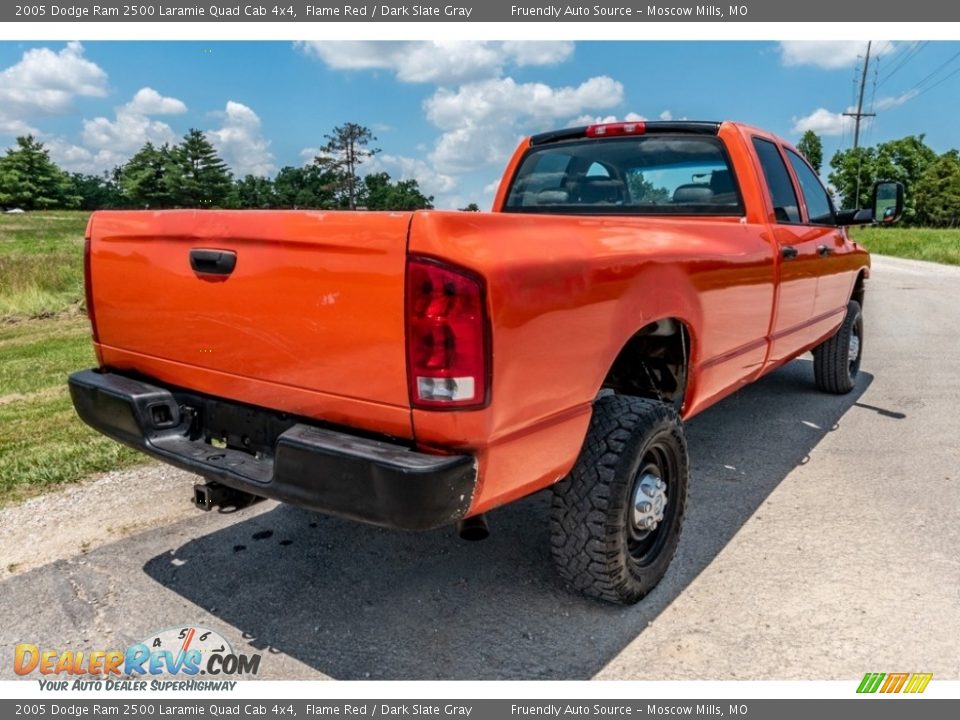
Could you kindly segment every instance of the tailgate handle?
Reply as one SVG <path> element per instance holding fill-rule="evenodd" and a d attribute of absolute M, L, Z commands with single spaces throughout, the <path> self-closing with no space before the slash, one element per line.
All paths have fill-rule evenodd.
<path fill-rule="evenodd" d="M 233 272 L 236 265 L 236 252 L 227 250 L 205 249 L 198 249 L 190 250 L 190 261 L 191 267 L 196 273 L 207 274 L 228 275 Z"/>

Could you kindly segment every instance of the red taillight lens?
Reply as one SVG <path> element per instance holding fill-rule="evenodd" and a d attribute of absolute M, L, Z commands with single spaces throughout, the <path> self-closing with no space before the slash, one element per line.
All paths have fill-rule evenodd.
<path fill-rule="evenodd" d="M 474 407 L 486 405 L 489 383 L 489 346 L 483 279 L 471 272 L 426 258 L 411 258 L 407 265 L 406 288 L 406 322 L 409 390 L 412 406 L 432 409 Z"/>
<path fill-rule="evenodd" d="M 93 300 L 92 270 L 91 245 L 91 238 L 87 237 L 84 244 L 84 280 L 86 312 L 91 325 L 92 334 L 94 342 L 99 342 Z"/>
<path fill-rule="evenodd" d="M 636 122 L 624 122 L 599 124 L 588 126 L 586 130 L 586 136 L 592 138 L 631 135 L 639 135 L 645 133 L 646 127 L 645 122 L 640 121 Z"/>

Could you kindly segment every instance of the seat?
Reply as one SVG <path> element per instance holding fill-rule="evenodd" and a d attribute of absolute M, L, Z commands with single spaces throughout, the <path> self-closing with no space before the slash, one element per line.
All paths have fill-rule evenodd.
<path fill-rule="evenodd" d="M 591 205 L 606 204 L 623 204 L 625 196 L 625 187 L 623 181 L 601 176 L 588 176 L 580 179 L 578 186 L 578 203 Z"/>
<path fill-rule="evenodd" d="M 718 204 L 737 204 L 737 195 L 731 172 L 728 170 L 718 170 L 711 173 L 710 184 L 710 188 L 714 195 L 712 202 Z"/>
<path fill-rule="evenodd" d="M 709 185 L 697 183 L 691 183 L 689 184 L 679 185 L 675 190 L 673 195 L 672 202 L 676 204 L 697 204 L 710 203 L 714 202 L 714 194 Z"/>

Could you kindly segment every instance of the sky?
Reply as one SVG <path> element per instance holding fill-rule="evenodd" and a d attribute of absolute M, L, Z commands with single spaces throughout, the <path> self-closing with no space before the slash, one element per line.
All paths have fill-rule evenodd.
<path fill-rule="evenodd" d="M 852 144 L 852 121 L 841 114 L 853 108 L 866 42 L 566 42 L 392 42 L 388 41 L 312 42 L 0 42 L 0 149 L 12 145 L 17 135 L 31 133 L 46 144 L 56 162 L 69 171 L 98 173 L 122 163 L 145 142 L 176 142 L 190 127 L 204 130 L 236 175 L 273 175 L 280 167 L 308 163 L 333 127 L 350 121 L 372 128 L 380 151 L 360 172 L 387 171 L 395 179 L 415 178 L 440 208 L 458 208 L 475 201 L 484 210 L 490 205 L 501 171 L 521 136 L 588 122 L 639 119 L 739 120 L 768 129 L 795 143 L 806 128 L 822 135 L 826 159 Z M 921 132 L 938 153 L 959 146 L 960 42 L 873 42 L 864 109 L 878 114 L 863 127 L 861 143 L 870 144 Z"/>

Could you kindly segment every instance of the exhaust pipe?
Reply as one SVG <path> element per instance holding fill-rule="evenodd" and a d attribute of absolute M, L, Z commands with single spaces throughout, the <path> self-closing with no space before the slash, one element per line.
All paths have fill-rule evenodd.
<path fill-rule="evenodd" d="M 474 542 L 486 539 L 490 533 L 485 514 L 479 514 L 464 519 L 457 522 L 457 532 L 460 538 L 464 540 Z"/>

